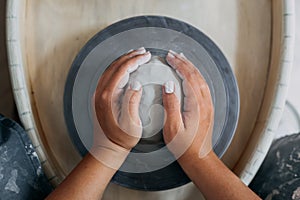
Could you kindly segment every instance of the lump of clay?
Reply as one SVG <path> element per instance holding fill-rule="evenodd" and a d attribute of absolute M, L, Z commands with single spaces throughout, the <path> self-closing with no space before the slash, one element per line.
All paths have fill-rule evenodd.
<path fill-rule="evenodd" d="M 162 136 L 159 132 L 162 130 L 164 123 L 164 110 L 162 100 L 162 86 L 168 81 L 173 81 L 175 84 L 175 93 L 181 102 L 182 96 L 181 80 L 174 70 L 170 66 L 169 67 L 161 57 L 153 56 L 151 60 L 147 63 L 142 65 L 134 72 L 130 74 L 129 80 L 129 84 L 134 81 L 138 81 L 142 84 L 143 92 L 139 109 L 140 116 L 143 126 L 142 141 L 151 144 L 156 144 L 162 141 Z"/>

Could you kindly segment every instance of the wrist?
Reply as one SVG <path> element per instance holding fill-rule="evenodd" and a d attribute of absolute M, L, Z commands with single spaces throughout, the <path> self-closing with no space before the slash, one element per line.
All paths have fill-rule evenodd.
<path fill-rule="evenodd" d="M 218 164 L 218 158 L 213 151 L 210 151 L 205 157 L 201 157 L 201 158 L 196 154 L 189 154 L 179 158 L 178 162 L 188 177 L 194 182 L 200 177 L 206 176 L 212 169 L 215 169 Z"/>
<path fill-rule="evenodd" d="M 179 164 L 183 167 L 187 166 L 188 167 L 195 165 L 195 162 L 200 163 L 200 164 L 205 162 L 209 162 L 211 160 L 218 156 L 216 156 L 213 150 L 211 150 L 204 156 L 199 156 L 199 152 L 197 151 L 188 151 L 186 152 L 177 160 Z"/>
<path fill-rule="evenodd" d="M 107 146 L 95 145 L 90 149 L 89 153 L 96 159 L 104 165 L 110 168 L 117 170 L 119 169 L 127 157 L 130 152 L 130 150 L 118 146 L 113 148 L 111 146 Z"/>

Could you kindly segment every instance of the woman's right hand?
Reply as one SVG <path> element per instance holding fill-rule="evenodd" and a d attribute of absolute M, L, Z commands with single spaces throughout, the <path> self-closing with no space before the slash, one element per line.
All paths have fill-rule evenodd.
<path fill-rule="evenodd" d="M 164 139 L 169 149 L 179 161 L 184 158 L 188 159 L 196 156 L 198 158 L 204 158 L 208 153 L 212 151 L 212 136 L 214 113 L 213 105 L 209 88 L 205 80 L 196 67 L 182 54 L 178 54 L 170 50 L 166 58 L 166 59 L 170 66 L 172 66 L 182 80 L 182 85 L 184 97 L 183 102 L 183 109 L 181 109 L 180 102 L 173 91 L 180 88 L 175 88 L 174 83 L 168 82 L 164 85 L 163 94 L 163 101 L 166 119 L 163 131 Z"/>
<path fill-rule="evenodd" d="M 187 175 L 194 183 L 202 193 L 205 199 L 223 199 L 238 200 L 243 199 L 256 200 L 261 199 L 252 191 L 231 171 L 227 168 L 212 150 L 212 137 L 214 114 L 213 104 L 208 86 L 201 74 L 190 61 L 186 59 L 184 55 L 170 51 L 167 56 L 167 62 L 175 69 L 177 73 L 183 80 L 182 85 L 184 96 L 182 113 L 180 103 L 174 92 L 174 84 L 167 82 L 164 87 L 163 98 L 163 102 L 166 113 L 166 120 L 163 132 L 164 139 L 169 149 L 174 155 L 181 166 Z"/>

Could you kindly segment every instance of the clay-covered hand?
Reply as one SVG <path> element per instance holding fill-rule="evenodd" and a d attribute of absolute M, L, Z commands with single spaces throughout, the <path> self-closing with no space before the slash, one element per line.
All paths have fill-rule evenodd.
<path fill-rule="evenodd" d="M 170 151 L 174 154 L 176 158 L 183 157 L 191 158 L 195 156 L 202 158 L 212 151 L 212 134 L 214 114 L 213 105 L 209 88 L 205 80 L 198 70 L 182 53 L 178 54 L 170 50 L 166 58 L 166 59 L 170 66 L 174 68 L 182 80 L 182 88 L 184 96 L 182 109 L 179 100 L 173 91 L 180 88 L 174 88 L 174 85 L 171 81 L 166 83 L 163 88 L 163 102 L 165 110 L 165 117 L 166 119 L 163 131 L 164 139 Z"/>
<path fill-rule="evenodd" d="M 145 48 L 140 48 L 140 49 L 128 52 L 128 53 L 122 56 L 110 65 L 108 69 L 104 72 L 98 83 L 94 97 L 94 112 L 96 120 L 94 118 L 94 144 L 92 150 L 92 154 L 97 157 L 100 161 L 104 162 L 112 167 L 118 167 L 122 162 L 114 163 L 117 160 L 124 160 L 130 151 L 138 142 L 142 134 L 142 126 L 139 114 L 139 105 L 142 94 L 142 88 L 140 82 L 134 82 L 129 86 L 127 87 L 130 73 L 134 71 L 141 65 L 149 61 L 151 57 L 150 52 L 146 52 Z"/>

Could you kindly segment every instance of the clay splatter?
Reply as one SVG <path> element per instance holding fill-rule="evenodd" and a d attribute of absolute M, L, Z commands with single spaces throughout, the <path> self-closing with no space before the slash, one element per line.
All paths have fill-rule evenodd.
<path fill-rule="evenodd" d="M 0 168 L 0 180 L 3 179 L 4 175 L 3 173 L 2 175 L 2 170 L 4 169 L 1 165 Z"/>
<path fill-rule="evenodd" d="M 295 200 L 300 200 L 300 187 L 299 187 L 293 192 L 292 199 Z"/>
<path fill-rule="evenodd" d="M 255 178 L 250 185 L 251 189 L 252 189 L 262 198 L 268 200 L 287 199 L 300 200 L 300 148 L 299 144 L 300 140 L 300 133 L 284 137 L 279 139 L 273 142 L 272 146 L 261 168 Z"/>
<path fill-rule="evenodd" d="M 5 186 L 5 190 L 7 190 L 17 193 L 21 192 L 20 191 L 20 189 L 16 183 L 16 182 L 18 175 L 18 171 L 15 169 L 14 168 L 11 172 L 11 176 L 8 181 L 6 185 Z"/>

